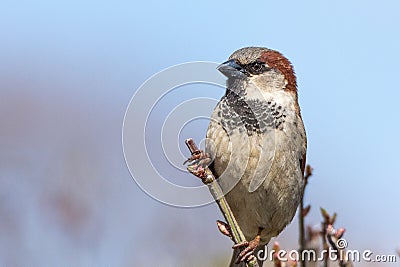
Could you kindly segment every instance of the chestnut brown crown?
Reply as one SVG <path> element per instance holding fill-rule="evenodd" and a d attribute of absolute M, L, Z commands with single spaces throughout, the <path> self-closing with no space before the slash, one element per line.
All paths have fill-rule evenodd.
<path fill-rule="evenodd" d="M 233 53 L 229 58 L 229 60 L 234 60 L 238 64 L 248 71 L 250 74 L 255 75 L 260 74 L 264 72 L 273 70 L 281 73 L 286 78 L 287 84 L 285 90 L 290 91 L 297 94 L 297 83 L 295 74 L 294 69 L 290 61 L 279 52 L 277 51 L 262 47 L 246 47 L 238 50 Z"/>

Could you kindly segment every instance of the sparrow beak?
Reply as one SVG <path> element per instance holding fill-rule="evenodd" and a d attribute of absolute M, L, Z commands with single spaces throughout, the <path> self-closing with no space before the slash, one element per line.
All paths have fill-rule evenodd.
<path fill-rule="evenodd" d="M 234 59 L 232 59 L 220 64 L 217 68 L 217 70 L 221 72 L 224 75 L 229 78 L 232 77 L 239 77 L 245 75 L 245 70 L 239 64 L 238 65 Z"/>

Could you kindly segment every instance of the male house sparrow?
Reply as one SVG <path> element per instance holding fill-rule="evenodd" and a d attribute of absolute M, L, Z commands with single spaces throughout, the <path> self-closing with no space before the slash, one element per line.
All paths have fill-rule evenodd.
<path fill-rule="evenodd" d="M 282 54 L 276 51 L 260 47 L 248 47 L 237 50 L 230 56 L 229 60 L 219 66 L 218 70 L 228 78 L 226 92 L 214 110 L 207 132 L 206 152 L 210 154 L 213 161 L 209 167 L 216 177 L 222 189 L 235 217 L 247 240 L 252 240 L 241 253 L 239 250 L 240 244 L 235 247 L 234 255 L 230 266 L 239 266 L 234 263 L 247 261 L 253 250 L 261 249 L 271 238 L 278 235 L 292 220 L 302 197 L 303 181 L 303 176 L 306 154 L 306 135 L 299 108 L 295 73 L 291 64 Z"/>

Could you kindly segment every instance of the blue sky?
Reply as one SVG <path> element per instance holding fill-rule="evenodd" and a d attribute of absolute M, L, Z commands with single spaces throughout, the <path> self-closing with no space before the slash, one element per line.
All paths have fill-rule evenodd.
<path fill-rule="evenodd" d="M 351 248 L 372 248 L 381 253 L 392 253 L 400 244 L 399 216 L 398 209 L 400 180 L 398 171 L 400 146 L 398 117 L 400 44 L 398 11 L 400 7 L 398 1 L 312 1 L 304 2 L 275 1 L 243 2 L 219 1 L 203 1 L 195 3 L 175 1 L 162 2 L 150 1 L 1 1 L 0 6 L 0 81 L 2 137 L 1 194 L 5 200 L 0 208 L 18 228 L 0 228 L 16 240 L 14 247 L 20 254 L 8 253 L 10 239 L 0 234 L 3 262 L 20 265 L 31 261 L 40 265 L 57 265 L 57 259 L 62 259 L 65 264 L 90 266 L 125 265 L 131 261 L 145 259 L 150 247 L 160 251 L 160 262 L 176 265 L 183 254 L 196 251 L 197 245 L 186 246 L 185 250 L 167 248 L 164 243 L 174 237 L 178 244 L 193 239 L 212 242 L 228 253 L 229 243 L 214 231 L 214 221 L 220 217 L 216 208 L 211 206 L 191 210 L 168 207 L 155 201 L 140 190 L 132 180 L 124 164 L 120 136 L 125 108 L 136 89 L 151 75 L 175 64 L 192 61 L 206 61 L 223 62 L 235 50 L 244 46 L 264 46 L 281 51 L 293 62 L 298 78 L 300 102 L 308 136 L 308 161 L 316 169 L 305 199 L 313 207 L 307 221 L 313 225 L 319 222 L 319 206 L 339 213 L 338 225 L 348 228 L 346 235 Z M 57 213 L 58 208 L 52 209 L 53 197 L 71 193 L 75 200 L 61 200 L 75 207 L 84 206 L 82 223 L 71 228 L 68 213 Z M 164 218 L 171 219 L 156 245 L 145 240 L 152 231 L 147 226 Z M 295 246 L 296 224 L 283 234 L 288 246 Z M 205 133 L 205 124 L 192 130 L 194 137 Z M 174 235 L 177 225 L 187 230 L 187 234 Z M 213 98 L 220 98 L 222 90 L 208 91 Z M 54 257 L 42 252 L 53 248 Z M 202 236 L 194 231 L 199 228 L 208 235 Z M 43 207 L 50 207 L 48 215 Z M 183 94 L 190 98 L 193 92 Z M 72 164 L 65 168 L 66 160 Z M 213 249 L 206 249 L 213 256 Z"/>

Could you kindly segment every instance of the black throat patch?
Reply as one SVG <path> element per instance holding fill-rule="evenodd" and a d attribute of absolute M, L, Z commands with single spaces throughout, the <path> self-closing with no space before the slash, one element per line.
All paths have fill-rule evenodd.
<path fill-rule="evenodd" d="M 218 112 L 218 120 L 228 133 L 231 134 L 233 130 L 237 129 L 241 132 L 247 130 L 248 135 L 259 134 L 271 129 L 278 129 L 282 130 L 287 115 L 286 111 L 283 107 L 272 100 L 266 100 L 266 101 L 255 99 L 246 99 L 245 96 L 240 96 L 228 90 L 225 96 L 221 100 L 219 104 L 220 108 Z"/>

